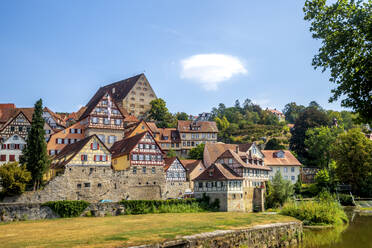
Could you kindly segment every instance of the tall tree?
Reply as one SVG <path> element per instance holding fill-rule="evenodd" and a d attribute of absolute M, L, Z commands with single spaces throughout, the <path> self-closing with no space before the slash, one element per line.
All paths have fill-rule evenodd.
<path fill-rule="evenodd" d="M 280 140 L 276 139 L 277 138 L 273 138 L 271 139 L 267 142 L 265 146 L 265 150 L 278 150 L 285 149 L 285 146 L 281 144 Z"/>
<path fill-rule="evenodd" d="M 294 102 L 292 102 L 287 104 L 286 104 L 283 110 L 283 113 L 285 116 L 286 121 L 293 124 L 296 120 L 300 114 L 301 112 L 305 110 L 305 107 L 302 105 L 298 105 Z"/>
<path fill-rule="evenodd" d="M 291 131 L 292 135 L 290 142 L 290 149 L 294 151 L 298 156 L 302 163 L 304 163 L 308 157 L 308 154 L 305 146 L 306 132 L 308 129 L 321 126 L 326 126 L 328 123 L 328 117 L 325 113 L 320 111 L 313 107 L 309 107 L 304 110 L 295 121 L 295 124 Z"/>
<path fill-rule="evenodd" d="M 311 128 L 307 130 L 305 143 L 307 152 L 308 152 L 309 156 L 306 163 L 307 165 L 311 165 L 317 167 L 328 170 L 331 160 L 331 149 L 336 140 L 338 135 L 343 132 L 342 128 L 322 126 L 321 127 Z"/>
<path fill-rule="evenodd" d="M 347 96 L 341 102 L 342 106 L 351 108 L 358 113 L 362 121 L 367 122 L 372 122 L 372 53 L 372 1 L 339 0 L 334 3 L 327 5 L 326 0 L 307 0 L 304 5 L 305 19 L 311 23 L 310 30 L 314 39 L 322 40 L 322 45 L 318 54 L 314 57 L 312 63 L 315 68 L 322 68 L 322 71 L 330 70 L 330 81 L 338 86 L 331 91 L 333 94 L 328 101 L 332 102 L 342 97 Z"/>
<path fill-rule="evenodd" d="M 175 115 L 176 119 L 179 120 L 188 120 L 189 118 L 190 117 L 186 114 L 188 113 L 182 112 L 177 112 Z"/>
<path fill-rule="evenodd" d="M 159 98 L 154 100 L 150 101 L 151 108 L 149 112 L 149 117 L 154 120 L 156 121 L 158 127 L 163 128 L 170 127 L 174 127 L 176 122 L 174 119 L 173 115 L 169 112 L 167 106 L 166 108 L 166 103 L 163 99 Z"/>
<path fill-rule="evenodd" d="M 359 130 L 361 129 L 354 128 L 345 133 L 339 135 L 331 151 L 332 157 L 336 162 L 336 174 L 342 183 L 352 185 L 353 190 L 357 195 L 366 196 L 372 196 L 372 141 L 366 138 L 364 134 Z"/>
<path fill-rule="evenodd" d="M 31 129 L 28 135 L 27 140 L 27 144 L 23 152 L 21 163 L 25 164 L 27 169 L 31 174 L 32 179 L 31 180 L 34 190 L 38 189 L 42 183 L 44 173 L 48 170 L 50 162 L 47 153 L 47 147 L 45 139 L 44 120 L 42 116 L 43 112 L 42 103 L 41 99 L 35 103 L 33 116 L 32 117 Z"/>

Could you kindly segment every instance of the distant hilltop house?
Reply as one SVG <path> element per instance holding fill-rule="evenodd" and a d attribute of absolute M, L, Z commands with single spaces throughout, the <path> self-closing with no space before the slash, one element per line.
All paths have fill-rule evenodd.
<path fill-rule="evenodd" d="M 280 111 L 275 108 L 274 109 L 270 109 L 266 108 L 266 111 L 268 111 L 275 115 L 279 120 L 280 121 L 284 121 L 285 119 L 285 115 Z"/>

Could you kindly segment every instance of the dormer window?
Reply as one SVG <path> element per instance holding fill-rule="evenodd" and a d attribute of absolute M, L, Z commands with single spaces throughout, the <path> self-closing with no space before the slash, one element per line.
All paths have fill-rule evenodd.
<path fill-rule="evenodd" d="M 275 153 L 275 157 L 280 158 L 284 158 L 285 156 L 285 152 L 283 151 L 279 151 Z"/>
<path fill-rule="evenodd" d="M 107 105 L 108 101 L 107 103 L 107 100 L 103 100 L 102 103 L 102 105 Z"/>

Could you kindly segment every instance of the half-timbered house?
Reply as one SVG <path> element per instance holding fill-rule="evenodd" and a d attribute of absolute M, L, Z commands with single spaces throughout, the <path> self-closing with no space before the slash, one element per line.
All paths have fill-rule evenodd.
<path fill-rule="evenodd" d="M 186 169 L 181 162 L 177 157 L 172 157 L 174 158 L 166 158 L 164 159 L 165 165 L 164 169 L 166 174 L 166 183 L 167 187 L 166 198 L 175 198 L 182 197 L 186 192 L 191 193 L 190 184 L 187 179 L 187 171 Z"/>
<path fill-rule="evenodd" d="M 124 135 L 124 110 L 118 107 L 118 106 L 113 99 L 109 91 L 101 91 L 100 90 L 101 94 L 96 94 L 86 107 L 87 107 L 83 114 L 81 116 L 79 122 L 84 126 L 85 132 L 85 136 L 90 136 L 96 134 L 100 139 L 107 147 L 111 147 L 117 140 L 121 140 Z"/>

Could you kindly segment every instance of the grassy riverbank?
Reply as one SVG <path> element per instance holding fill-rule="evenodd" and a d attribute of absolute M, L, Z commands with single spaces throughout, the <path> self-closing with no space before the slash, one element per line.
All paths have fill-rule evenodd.
<path fill-rule="evenodd" d="M 154 242 L 159 242 L 186 235 L 212 231 L 217 230 L 238 229 L 261 224 L 295 221 L 295 219 L 287 216 L 277 215 L 269 215 L 254 213 L 232 213 L 212 212 L 210 213 L 160 214 L 136 215 L 105 217 L 89 217 L 70 218 L 36 221 L 30 221 L 14 222 L 7 224 L 0 224 L 0 241 L 1 247 L 113 247 L 135 245 Z"/>

